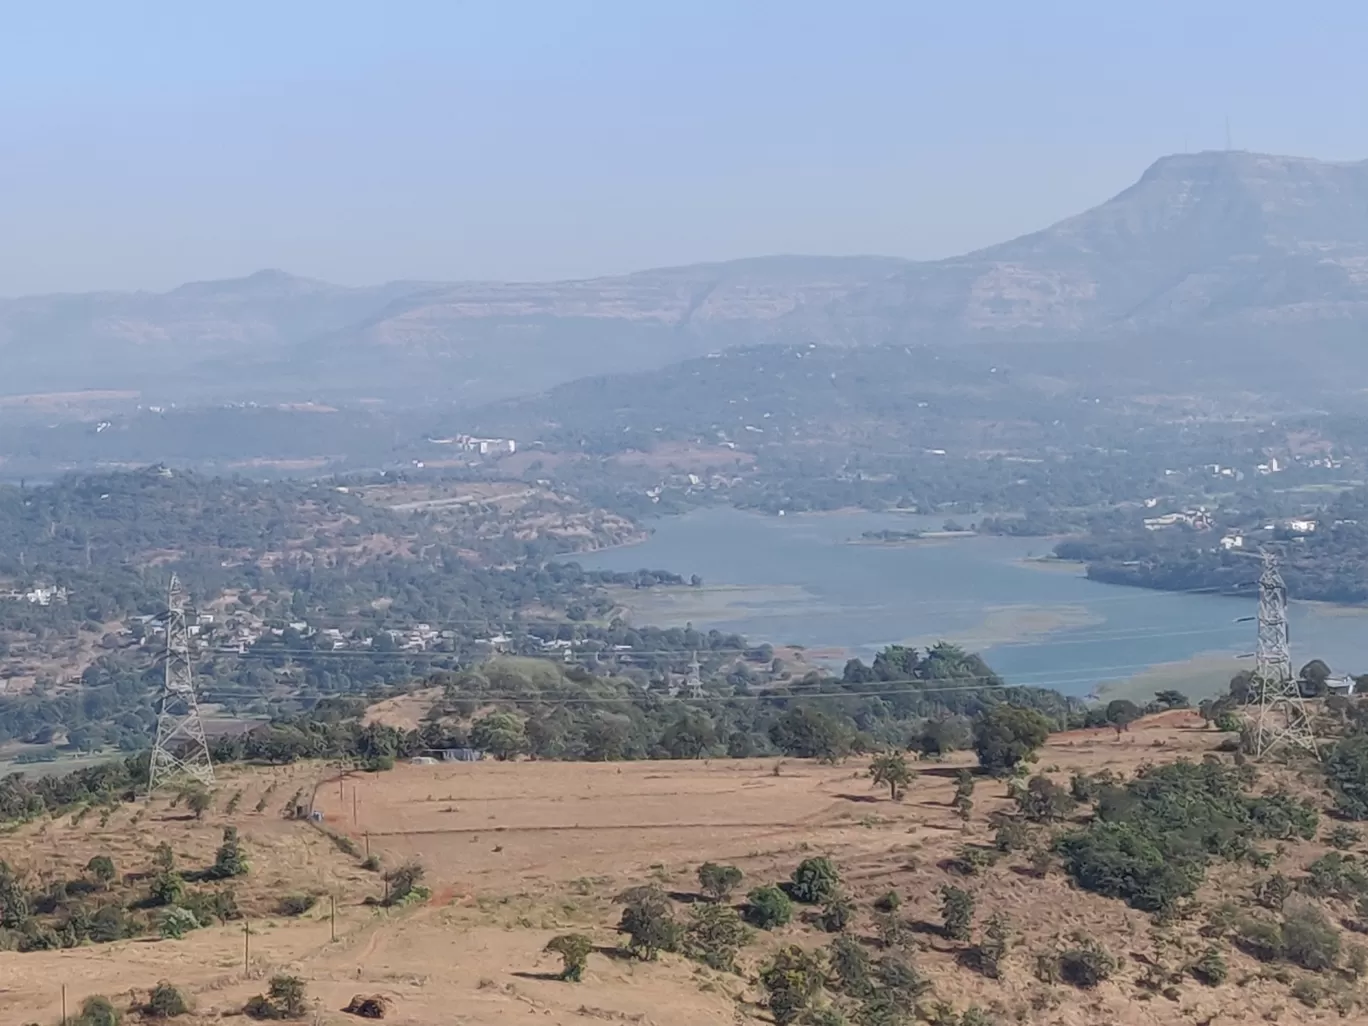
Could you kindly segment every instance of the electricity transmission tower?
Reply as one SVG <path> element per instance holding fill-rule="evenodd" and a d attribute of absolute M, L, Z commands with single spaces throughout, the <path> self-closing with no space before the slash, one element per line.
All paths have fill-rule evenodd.
<path fill-rule="evenodd" d="M 1255 669 L 1252 683 L 1259 703 L 1255 728 L 1254 755 L 1261 758 L 1277 748 L 1285 746 L 1301 747 L 1319 757 L 1310 717 L 1298 683 L 1292 673 L 1288 632 L 1286 587 L 1274 555 L 1266 550 L 1262 555 L 1263 567 L 1259 580 L 1258 632 Z"/>
<path fill-rule="evenodd" d="M 149 769 L 149 795 L 172 784 L 193 780 L 205 785 L 213 785 L 214 773 L 194 688 L 189 632 L 186 621 L 184 595 L 177 577 L 173 575 L 170 583 L 166 621 L 165 673 L 159 713 L 157 734 Z"/>

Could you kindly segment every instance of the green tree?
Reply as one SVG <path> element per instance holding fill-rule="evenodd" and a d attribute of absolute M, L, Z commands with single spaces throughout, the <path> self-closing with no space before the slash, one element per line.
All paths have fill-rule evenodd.
<path fill-rule="evenodd" d="M 767 885 L 750 891 L 745 912 L 747 920 L 753 925 L 766 930 L 771 930 L 790 922 L 793 914 L 793 904 L 789 897 L 779 887 Z"/>
<path fill-rule="evenodd" d="M 188 909 L 173 905 L 165 908 L 161 913 L 158 925 L 160 934 L 163 939 L 180 940 L 187 933 L 202 926 L 195 915 Z"/>
<path fill-rule="evenodd" d="M 214 865 L 210 872 L 211 878 L 224 879 L 248 874 L 249 866 L 241 846 L 237 829 L 231 826 L 224 828 L 221 844 L 217 851 Z"/>
<path fill-rule="evenodd" d="M 307 1008 L 305 984 L 298 976 L 278 975 L 271 979 L 268 991 L 268 998 L 275 1007 L 279 1009 L 285 1018 L 301 1018 L 306 1014 Z"/>
<path fill-rule="evenodd" d="M 1115 699 L 1106 706 L 1105 715 L 1107 722 L 1113 726 L 1119 736 L 1123 732 L 1129 730 L 1130 724 L 1140 718 L 1142 711 L 1135 703 L 1125 699 Z"/>
<path fill-rule="evenodd" d="M 724 901 L 741 883 L 743 879 L 742 871 L 734 866 L 705 862 L 697 871 L 700 888 L 705 895 L 714 901 Z"/>
<path fill-rule="evenodd" d="M 1368 820 L 1368 734 L 1357 733 L 1348 736 L 1336 743 L 1327 755 L 1325 767 L 1326 776 L 1335 798 L 1336 807 L 1341 814 L 1356 820 Z"/>
<path fill-rule="evenodd" d="M 629 939 L 628 948 L 641 960 L 654 960 L 660 951 L 672 952 L 678 949 L 683 932 L 674 918 L 671 904 L 667 895 L 659 887 L 648 885 L 632 888 L 619 894 L 613 901 L 623 905 L 618 931 L 627 935 Z"/>
<path fill-rule="evenodd" d="M 188 1013 L 189 1005 L 179 990 L 169 982 L 162 980 L 153 988 L 146 1003 L 142 1008 L 142 1012 L 146 1017 L 154 1019 L 165 1019 L 174 1018 Z"/>
<path fill-rule="evenodd" d="M 122 1015 L 107 997 L 100 995 L 95 995 L 86 998 L 82 1003 L 80 1014 L 74 1019 L 74 1026 L 120 1026 L 123 1019 Z"/>
<path fill-rule="evenodd" d="M 806 904 L 820 904 L 829 900 L 839 892 L 840 874 L 834 863 L 828 857 L 820 856 L 806 859 L 794 870 L 789 888 L 789 894 L 796 901 Z"/>
<path fill-rule="evenodd" d="M 1043 745 L 1049 734 L 1050 722 L 1037 711 L 1003 703 L 992 706 L 974 725 L 974 745 L 980 764 L 987 772 L 999 775 L 1007 773 L 1023 762 L 1031 761 L 1039 747 Z"/>
<path fill-rule="evenodd" d="M 827 960 L 830 967 L 832 982 L 836 990 L 848 997 L 859 999 L 865 998 L 871 993 L 870 960 L 862 945 L 856 940 L 847 936 L 836 937 L 827 950 Z"/>
<path fill-rule="evenodd" d="M 975 954 L 977 967 L 984 976 L 993 979 L 1000 979 L 1002 965 L 1010 946 L 1010 926 L 1005 916 L 995 911 L 985 922 Z"/>
<path fill-rule="evenodd" d="M 1051 823 L 1066 819 L 1076 811 L 1077 805 L 1069 790 L 1044 775 L 1038 775 L 1030 779 L 1026 787 L 1017 793 L 1017 803 L 1023 817 L 1034 823 Z"/>
<path fill-rule="evenodd" d="M 681 715 L 667 727 L 661 736 L 661 746 L 673 759 L 700 759 L 717 741 L 716 730 L 711 720 L 700 712 L 690 711 Z"/>
<path fill-rule="evenodd" d="M 943 885 L 939 891 L 941 898 L 941 908 L 945 934 L 950 940 L 968 940 L 970 936 L 975 904 L 973 896 L 960 888 L 950 885 Z"/>
<path fill-rule="evenodd" d="M 790 756 L 835 761 L 850 754 L 853 738 L 851 730 L 839 721 L 819 711 L 806 706 L 793 706 L 770 727 L 771 742 L 783 753 Z"/>
<path fill-rule="evenodd" d="M 557 936 L 551 939 L 544 948 L 544 952 L 561 955 L 563 966 L 560 978 L 568 982 L 581 982 L 587 963 L 588 955 L 593 951 L 593 944 L 590 938 L 582 934 L 568 934 Z"/>
<path fill-rule="evenodd" d="M 1159 690 L 1155 696 L 1155 701 L 1167 709 L 1186 709 L 1191 707 L 1191 700 L 1184 694 L 1176 690 Z"/>
<path fill-rule="evenodd" d="M 897 801 L 900 797 L 901 791 L 911 783 L 915 776 L 901 752 L 891 751 L 874 756 L 870 768 L 871 779 L 874 786 L 889 786 L 891 800 Z"/>
<path fill-rule="evenodd" d="M 527 741 L 523 721 L 511 713 L 497 711 L 486 714 L 473 722 L 469 737 L 471 746 L 491 754 L 496 760 L 505 761 L 525 751 Z"/>

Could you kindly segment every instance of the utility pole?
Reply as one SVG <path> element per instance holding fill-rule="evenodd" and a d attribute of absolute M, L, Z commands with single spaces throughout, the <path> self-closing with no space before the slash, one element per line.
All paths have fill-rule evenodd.
<path fill-rule="evenodd" d="M 186 620 L 184 595 L 177 577 L 173 575 L 170 582 L 166 620 L 166 647 L 164 661 L 164 683 L 161 696 L 156 739 L 149 766 L 149 794 L 188 778 L 206 786 L 214 784 L 214 772 L 194 687 L 190 638 Z"/>
<path fill-rule="evenodd" d="M 331 940 L 336 942 L 336 902 L 335 895 L 330 895 L 330 922 Z"/>
<path fill-rule="evenodd" d="M 244 920 L 244 974 L 250 976 L 250 925 L 248 920 Z"/>
<path fill-rule="evenodd" d="M 1310 717 L 1298 683 L 1292 673 L 1288 632 L 1286 587 L 1274 553 L 1266 551 L 1262 553 L 1263 567 L 1259 580 L 1258 635 L 1253 686 L 1256 690 L 1259 705 L 1255 727 L 1254 756 L 1261 758 L 1280 747 L 1291 746 L 1303 748 L 1319 759 L 1319 753 Z"/>

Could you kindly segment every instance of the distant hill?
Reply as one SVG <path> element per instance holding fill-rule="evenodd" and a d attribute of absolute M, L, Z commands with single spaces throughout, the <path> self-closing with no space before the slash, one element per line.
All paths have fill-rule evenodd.
<path fill-rule="evenodd" d="M 169 397 L 403 396 L 410 400 L 479 400 L 536 391 L 586 375 L 651 369 L 732 346 L 768 342 L 917 342 L 1155 338 L 1263 339 L 1356 343 L 1368 321 L 1368 162 L 1339 164 L 1237 151 L 1164 157 L 1118 197 L 1048 228 L 962 257 L 923 263 L 880 257 L 771 257 L 648 271 L 617 277 L 553 283 L 396 283 L 350 289 L 267 270 L 239 280 L 190 284 L 167 293 L 54 295 L 0 301 L 0 393 L 131 387 Z"/>

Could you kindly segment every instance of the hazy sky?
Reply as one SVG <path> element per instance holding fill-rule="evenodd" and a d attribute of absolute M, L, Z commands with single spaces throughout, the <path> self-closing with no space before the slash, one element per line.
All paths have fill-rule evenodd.
<path fill-rule="evenodd" d="M 186 280 L 240 275 L 268 266 L 352 284 L 395 278 L 556 278 L 775 252 L 880 253 L 926 258 L 956 253 L 1039 227 L 1118 192 L 1161 153 L 1223 147 L 1228 114 L 1236 147 L 1341 159 L 1368 158 L 1368 3 L 1003 1 L 599 0 L 387 2 L 11 0 L 0 5 L 0 295 L 100 288 L 166 288 Z"/>

